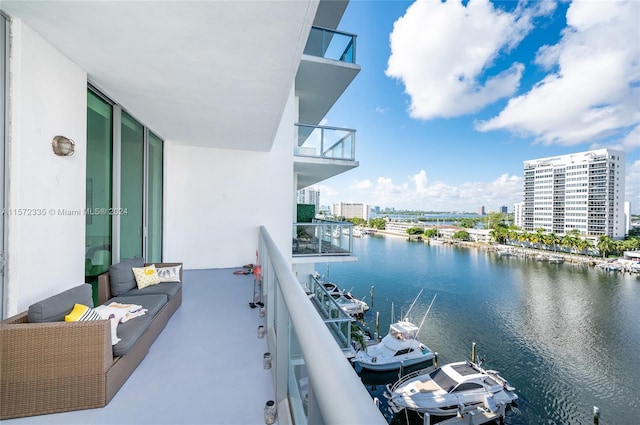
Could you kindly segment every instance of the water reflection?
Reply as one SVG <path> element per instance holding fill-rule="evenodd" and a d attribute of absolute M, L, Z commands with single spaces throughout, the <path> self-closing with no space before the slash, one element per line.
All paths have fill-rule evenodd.
<path fill-rule="evenodd" d="M 417 318 L 421 318 L 435 292 L 438 296 L 419 338 L 439 354 L 440 365 L 469 357 L 471 342 L 477 342 L 479 352 L 486 360 L 486 367 L 499 370 L 516 387 L 520 397 L 518 414 L 510 413 L 507 417 L 507 424 L 593 424 L 592 407 L 597 405 L 602 411 L 600 424 L 637 425 L 640 408 L 640 369 L 635 365 L 640 337 L 640 277 L 610 273 L 586 267 L 499 256 L 493 253 L 474 249 L 409 243 L 400 238 L 369 238 L 355 240 L 354 250 L 359 259 L 358 263 L 331 265 L 331 278 L 343 286 L 352 288 L 355 296 L 367 295 L 371 285 L 375 286 L 374 306 L 365 319 L 370 328 L 375 328 L 375 311 L 380 312 L 380 329 L 385 333 L 391 320 L 391 303 L 395 306 L 395 320 L 402 310 L 406 311 L 420 289 L 424 288 L 423 296 L 411 312 Z"/>

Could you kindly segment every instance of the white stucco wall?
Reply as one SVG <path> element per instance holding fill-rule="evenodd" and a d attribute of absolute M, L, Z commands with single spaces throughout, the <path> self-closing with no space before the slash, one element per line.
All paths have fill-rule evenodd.
<path fill-rule="evenodd" d="M 11 24 L 10 53 L 7 158 L 7 249 L 6 280 L 7 316 L 23 311 L 34 302 L 84 282 L 84 243 L 85 215 L 67 216 L 59 214 L 59 209 L 80 210 L 85 206 L 86 118 L 87 74 L 25 24 L 16 19 Z M 63 135 L 75 141 L 76 153 L 69 157 L 58 157 L 52 152 L 51 141 L 55 135 Z"/>
<path fill-rule="evenodd" d="M 184 146 L 165 141 L 165 211 L 163 257 L 164 261 L 183 261 L 186 269 L 225 268 L 255 262 L 255 253 L 258 246 L 259 226 L 264 225 L 285 255 L 291 252 L 291 236 L 294 213 L 292 208 L 294 116 L 295 105 L 292 91 L 286 107 L 271 152 L 258 152 L 226 150 Z"/>

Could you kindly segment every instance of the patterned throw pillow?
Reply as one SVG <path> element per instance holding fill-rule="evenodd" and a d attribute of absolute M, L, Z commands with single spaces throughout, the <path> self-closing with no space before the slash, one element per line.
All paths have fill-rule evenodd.
<path fill-rule="evenodd" d="M 65 322 L 85 321 L 89 321 L 109 319 L 109 317 L 103 317 L 100 313 L 100 306 L 95 309 L 93 309 L 87 306 L 79 304 L 75 304 L 71 312 L 65 316 Z M 111 328 L 111 337 L 112 345 L 117 344 L 120 340 L 117 335 L 117 327 L 118 321 L 111 318 L 110 322 Z"/>
<path fill-rule="evenodd" d="M 102 320 L 102 317 L 93 309 L 87 306 L 80 304 L 75 304 L 71 312 L 65 316 L 65 322 L 85 321 Z"/>
<path fill-rule="evenodd" d="M 180 272 L 182 265 L 175 266 L 161 267 L 157 269 L 158 276 L 160 277 L 160 282 L 180 282 Z"/>
<path fill-rule="evenodd" d="M 155 265 L 151 265 L 146 267 L 138 268 L 132 268 L 137 284 L 138 289 L 142 289 L 149 286 L 160 283 L 160 279 L 156 270 Z"/>

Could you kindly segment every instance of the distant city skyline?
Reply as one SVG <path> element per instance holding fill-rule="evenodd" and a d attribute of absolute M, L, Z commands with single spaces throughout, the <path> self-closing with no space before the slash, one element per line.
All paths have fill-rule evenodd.
<path fill-rule="evenodd" d="M 320 191 L 320 203 L 357 202 L 408 210 L 476 212 L 481 205 L 488 211 L 499 211 L 503 205 L 510 209 L 523 198 L 523 161 L 607 147 L 626 151 L 626 201 L 631 203 L 633 213 L 640 214 L 640 36 L 640 1 L 601 2 L 544 0 L 533 2 L 491 2 L 482 0 L 458 1 L 422 0 L 417 2 L 356 0 L 351 2 L 338 29 L 357 34 L 356 62 L 362 66 L 362 71 L 324 120 L 323 124 L 356 129 L 356 157 L 361 166 L 312 187 Z"/>

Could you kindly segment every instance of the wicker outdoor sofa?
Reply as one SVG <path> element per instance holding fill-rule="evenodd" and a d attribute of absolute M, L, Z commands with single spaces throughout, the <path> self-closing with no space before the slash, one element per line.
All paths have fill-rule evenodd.
<path fill-rule="evenodd" d="M 143 359 L 151 346 L 182 302 L 182 263 L 154 263 L 157 268 L 163 267 L 179 273 L 179 282 L 161 283 L 141 289 L 133 288 L 128 290 L 115 280 L 121 280 L 130 278 L 127 272 L 131 267 L 146 266 L 143 259 L 131 259 L 110 267 L 110 273 L 101 274 L 98 279 L 98 305 L 113 302 L 136 304 L 148 309 L 146 314 L 117 325 L 117 334 L 123 339 L 113 346 L 111 320 L 64 322 L 64 315 L 69 313 L 73 307 L 73 302 L 93 306 L 91 285 L 86 284 L 70 289 L 31 306 L 29 310 L 0 322 L 0 420 L 14 418 L 101 407 L 107 405 Z M 29 316 L 34 317 L 36 307 L 52 299 L 71 303 L 64 313 L 61 320 L 30 323 Z"/>

